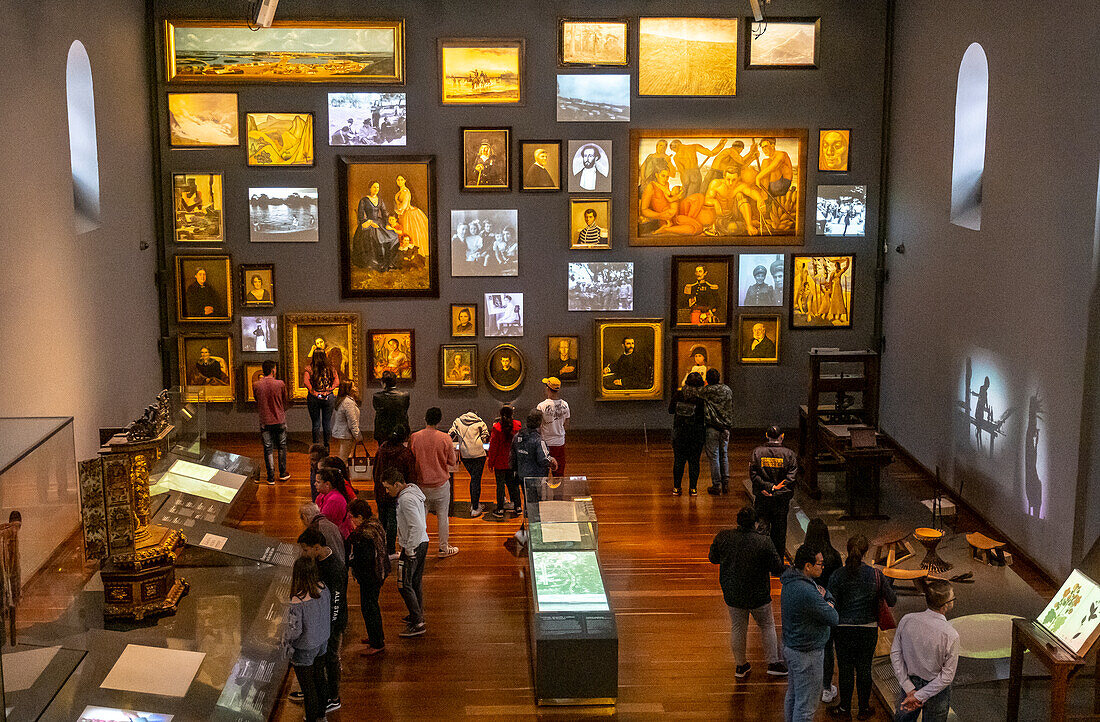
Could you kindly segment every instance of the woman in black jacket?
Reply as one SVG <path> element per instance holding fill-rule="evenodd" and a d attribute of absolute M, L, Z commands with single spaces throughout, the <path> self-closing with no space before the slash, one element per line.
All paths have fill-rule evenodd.
<path fill-rule="evenodd" d="M 382 586 L 391 569 L 391 563 L 386 551 L 386 532 L 366 501 L 356 498 L 349 507 L 349 516 L 354 526 L 346 541 L 348 567 L 360 587 L 361 610 L 368 636 L 361 641 L 368 646 L 360 653 L 364 655 L 372 655 L 383 651 L 385 643 L 379 599 Z"/>
<path fill-rule="evenodd" d="M 668 413 L 674 415 L 672 434 L 672 445 L 674 454 L 673 467 L 673 496 L 680 496 L 684 466 L 687 465 L 689 478 L 689 494 L 697 497 L 697 484 L 700 471 L 700 457 L 705 441 L 704 398 L 699 394 L 704 385 L 702 376 L 697 372 L 691 372 L 687 377 L 685 385 L 673 393 L 668 409 Z"/>
<path fill-rule="evenodd" d="M 835 571 L 841 568 L 843 564 L 841 556 L 832 544 L 828 526 L 820 517 L 809 520 L 806 530 L 805 544 L 823 555 L 824 565 L 823 572 L 817 581 L 820 586 L 827 588 L 829 580 Z M 835 628 L 824 649 L 822 702 L 828 704 L 834 701 L 838 691 L 833 682 L 835 663 Z"/>

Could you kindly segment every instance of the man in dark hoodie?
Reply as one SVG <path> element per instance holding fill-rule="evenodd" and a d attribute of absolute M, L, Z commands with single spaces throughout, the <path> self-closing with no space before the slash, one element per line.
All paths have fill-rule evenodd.
<path fill-rule="evenodd" d="M 784 654 L 789 670 L 788 687 L 785 699 L 785 722 L 812 722 L 819 702 L 823 681 L 823 665 L 824 649 L 829 638 L 831 628 L 839 624 L 839 616 L 827 591 L 816 582 L 824 567 L 824 559 L 821 553 L 803 545 L 796 550 L 793 566 L 787 569 L 780 578 L 782 586 L 780 597 Z"/>
<path fill-rule="evenodd" d="M 750 475 L 757 514 L 770 528 L 770 535 L 777 552 L 782 559 L 786 554 L 787 517 L 797 475 L 797 454 L 783 445 L 784 434 L 778 426 L 773 425 L 766 431 L 766 444 L 755 448 L 751 455 Z"/>
<path fill-rule="evenodd" d="M 543 414 L 536 409 L 530 412 L 526 420 L 526 428 L 515 434 L 511 447 L 511 464 L 517 480 L 522 487 L 527 477 L 546 477 L 552 469 L 557 470 L 557 462 L 549 453 L 548 449 L 539 432 L 543 419 Z"/>

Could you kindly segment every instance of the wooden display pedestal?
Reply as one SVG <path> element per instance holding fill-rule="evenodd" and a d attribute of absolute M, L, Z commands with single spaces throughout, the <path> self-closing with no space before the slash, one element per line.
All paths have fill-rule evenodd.
<path fill-rule="evenodd" d="M 1070 680 L 1085 664 L 1085 659 L 1071 653 L 1037 622 L 1017 618 L 1013 621 L 1009 687 L 1007 706 L 1007 722 L 1018 722 L 1022 688 L 1024 651 L 1029 651 L 1050 670 L 1052 681 L 1049 720 L 1066 720 L 1066 701 Z M 1094 680 L 1094 697 L 1093 710 L 1094 714 L 1100 713 L 1100 664 L 1097 664 Z"/>

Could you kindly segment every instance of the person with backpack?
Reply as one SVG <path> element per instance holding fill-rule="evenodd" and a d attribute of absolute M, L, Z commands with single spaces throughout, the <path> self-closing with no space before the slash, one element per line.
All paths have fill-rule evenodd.
<path fill-rule="evenodd" d="M 521 423 L 513 418 L 513 408 L 505 403 L 501 409 L 498 419 L 494 422 L 490 435 L 489 448 L 485 465 L 494 472 L 496 483 L 496 507 L 492 514 L 495 519 L 503 519 L 505 515 L 504 500 L 507 491 L 514 510 L 522 508 L 520 488 L 511 465 L 511 447 L 514 436 L 520 429 Z"/>
<path fill-rule="evenodd" d="M 473 409 L 469 409 L 452 423 L 449 432 L 450 437 L 459 444 L 460 461 L 470 475 L 471 518 L 479 517 L 484 511 L 480 503 L 481 483 L 487 456 L 484 444 L 490 440 L 490 429 Z"/>
<path fill-rule="evenodd" d="M 348 560 L 349 569 L 359 585 L 361 608 L 367 635 L 362 641 L 367 646 L 360 652 L 364 657 L 384 651 L 385 641 L 379 598 L 384 581 L 391 571 L 391 563 L 386 548 L 386 533 L 367 501 L 357 499 L 349 506 L 349 514 L 354 528 L 347 540 Z"/>
<path fill-rule="evenodd" d="M 705 402 L 700 392 L 704 386 L 703 377 L 697 372 L 691 372 L 687 376 L 685 385 L 673 393 L 667 412 L 673 415 L 672 443 L 673 451 L 673 496 L 679 496 L 683 493 L 681 488 L 685 463 L 688 468 L 690 496 L 697 496 L 697 485 L 700 472 L 700 458 L 705 442 Z"/>
<path fill-rule="evenodd" d="M 517 483 L 522 486 L 527 477 L 546 477 L 557 468 L 557 462 L 549 453 L 539 431 L 543 421 L 543 414 L 536 409 L 527 414 L 526 427 L 514 435 L 511 447 L 511 465 L 514 470 Z"/>

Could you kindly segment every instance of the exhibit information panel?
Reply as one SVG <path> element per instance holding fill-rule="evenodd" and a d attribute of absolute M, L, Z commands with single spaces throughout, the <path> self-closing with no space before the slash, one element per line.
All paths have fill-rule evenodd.
<path fill-rule="evenodd" d="M 230 503 L 245 480 L 243 476 L 177 459 L 150 487 L 150 494 L 155 495 L 169 490 L 173 490 L 216 501 Z"/>
<path fill-rule="evenodd" d="M 584 612 L 608 611 L 609 607 L 595 551 L 562 552 L 533 553 L 531 557 L 536 591 L 536 605 L 538 613 L 567 611 Z"/>
<path fill-rule="evenodd" d="M 1083 656 L 1100 634 L 1100 586 L 1086 575 L 1075 569 L 1039 616 L 1037 621 L 1075 655 Z"/>

